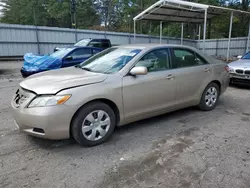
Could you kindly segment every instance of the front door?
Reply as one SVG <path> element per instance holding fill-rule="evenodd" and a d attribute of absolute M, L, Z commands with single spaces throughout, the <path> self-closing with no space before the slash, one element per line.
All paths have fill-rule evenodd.
<path fill-rule="evenodd" d="M 203 91 L 204 87 L 208 83 L 212 76 L 211 67 L 209 63 L 203 58 L 193 51 L 189 49 L 183 48 L 173 48 L 169 51 L 171 51 L 171 58 L 172 66 L 175 71 L 176 81 L 177 86 L 176 93 L 176 100 L 177 104 L 186 104 L 190 103 L 195 102 L 199 100 L 200 96 Z"/>
<path fill-rule="evenodd" d="M 144 66 L 148 68 L 148 74 L 146 75 L 133 76 L 129 75 L 123 77 L 123 94 L 124 110 L 124 114 L 125 120 L 132 118 L 138 118 L 138 116 L 147 116 L 147 114 L 163 110 L 171 106 L 175 103 L 175 98 L 176 82 L 173 75 L 170 67 L 169 54 L 168 49 L 158 49 L 147 53 L 135 66 Z"/>

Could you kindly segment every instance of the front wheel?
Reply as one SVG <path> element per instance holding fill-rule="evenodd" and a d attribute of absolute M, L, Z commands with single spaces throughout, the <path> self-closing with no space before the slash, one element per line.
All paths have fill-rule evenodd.
<path fill-rule="evenodd" d="M 72 122 L 71 132 L 75 140 L 82 145 L 87 146 L 94 146 L 100 144 L 104 142 L 111 137 L 112 134 L 114 130 L 116 123 L 116 117 L 114 112 L 107 104 L 100 102 L 94 102 L 88 104 L 80 109 L 75 116 Z"/>
<path fill-rule="evenodd" d="M 202 95 L 200 102 L 198 106 L 201 110 L 206 111 L 208 111 L 214 109 L 216 107 L 219 97 L 220 94 L 219 87 L 216 83 L 210 83 L 205 89 Z"/>

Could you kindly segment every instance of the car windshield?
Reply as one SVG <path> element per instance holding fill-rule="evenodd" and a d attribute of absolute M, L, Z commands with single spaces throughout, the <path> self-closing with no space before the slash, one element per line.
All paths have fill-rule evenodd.
<path fill-rule="evenodd" d="M 74 46 L 87 46 L 90 41 L 90 39 L 84 39 L 82 40 L 81 40 L 74 44 Z"/>
<path fill-rule="evenodd" d="M 250 52 L 249 52 L 243 56 L 242 59 L 250 59 Z"/>
<path fill-rule="evenodd" d="M 60 50 L 55 52 L 50 55 L 52 57 L 58 58 L 62 58 L 66 55 L 71 51 L 72 51 L 72 48 L 64 48 Z"/>
<path fill-rule="evenodd" d="M 129 48 L 110 48 L 94 56 L 88 60 L 82 63 L 81 66 L 84 69 L 89 71 L 102 73 L 106 74 L 110 74 L 118 72 L 120 70 L 131 60 L 139 53 L 141 52 L 141 49 Z"/>

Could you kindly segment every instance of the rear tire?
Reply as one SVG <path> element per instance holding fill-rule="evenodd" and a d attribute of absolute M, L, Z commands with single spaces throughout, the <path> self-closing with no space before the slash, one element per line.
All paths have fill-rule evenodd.
<path fill-rule="evenodd" d="M 208 84 L 208 85 L 203 92 L 199 105 L 198 104 L 199 109 L 203 110 L 204 111 L 208 111 L 213 110 L 216 106 L 220 95 L 219 86 L 215 83 L 211 82 L 213 83 Z"/>
<path fill-rule="evenodd" d="M 116 125 L 116 117 L 114 112 L 107 104 L 100 102 L 92 102 L 83 107 L 79 110 L 75 116 L 72 121 L 71 130 L 73 138 L 81 145 L 86 146 L 93 146 L 98 145 L 104 142 L 109 139 L 114 131 L 114 129 Z"/>

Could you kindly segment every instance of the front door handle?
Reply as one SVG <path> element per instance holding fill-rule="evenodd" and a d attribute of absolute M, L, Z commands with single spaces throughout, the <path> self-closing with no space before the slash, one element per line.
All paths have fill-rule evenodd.
<path fill-rule="evenodd" d="M 210 72 L 211 69 L 209 68 L 205 68 L 204 72 Z"/>
<path fill-rule="evenodd" d="M 166 79 L 171 80 L 172 80 L 176 77 L 171 74 L 169 74 L 166 78 Z"/>

